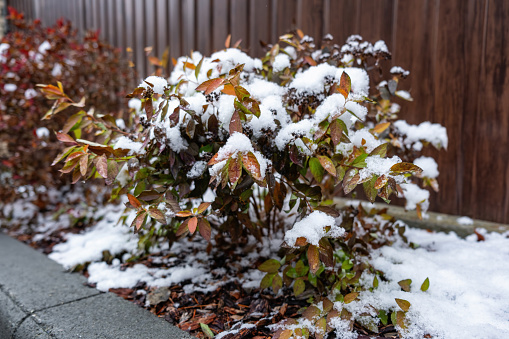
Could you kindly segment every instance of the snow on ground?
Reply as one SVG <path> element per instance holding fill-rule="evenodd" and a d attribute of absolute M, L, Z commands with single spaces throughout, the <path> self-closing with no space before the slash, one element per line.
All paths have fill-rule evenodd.
<path fill-rule="evenodd" d="M 408 316 L 411 324 L 407 333 L 407 338 L 421 338 L 428 333 L 435 338 L 459 339 L 468 338 L 509 338 L 509 233 L 503 234 L 483 232 L 487 240 L 478 243 L 476 234 L 461 240 L 455 233 L 430 233 L 424 230 L 409 228 L 406 234 L 409 240 L 421 246 L 415 250 L 398 243 L 391 247 L 386 246 L 374 252 L 371 261 L 375 268 L 384 272 L 390 282 L 380 282 L 379 288 L 371 292 L 361 293 L 359 299 L 347 305 L 350 311 L 361 311 L 364 305 L 370 304 L 376 307 L 399 310 L 394 298 L 408 300 L 411 304 Z M 397 282 L 410 278 L 412 282 L 410 294 L 402 291 Z M 430 286 L 427 292 L 420 291 L 420 286 L 429 277 Z M 373 277 L 363 277 L 368 288 L 372 286 Z"/>
<path fill-rule="evenodd" d="M 376 269 L 383 271 L 389 282 L 380 281 L 379 287 L 372 292 L 366 291 L 360 294 L 359 298 L 347 305 L 335 305 L 347 308 L 355 315 L 363 312 L 369 303 L 378 308 L 399 310 L 394 298 L 407 299 L 412 305 L 407 315 L 411 324 L 407 333 L 407 338 L 421 338 L 428 333 L 435 338 L 509 338 L 509 234 L 483 233 L 486 241 L 478 242 L 475 235 L 462 239 L 453 233 L 432 233 L 422 230 L 409 228 L 406 235 L 410 241 L 421 246 L 416 249 L 410 248 L 400 240 L 391 247 L 383 247 L 373 252 L 371 262 Z M 188 292 L 195 291 L 210 292 L 225 282 L 226 270 L 219 268 L 211 269 L 206 251 L 206 241 L 184 241 L 174 244 L 171 253 L 198 253 L 181 257 L 176 256 L 154 257 L 164 266 L 160 268 L 149 268 L 141 264 L 126 268 L 119 259 L 114 259 L 111 265 L 101 261 L 102 251 L 108 250 L 113 254 L 135 251 L 136 241 L 127 226 L 115 225 L 121 209 L 111 208 L 109 215 L 83 234 L 70 234 L 66 243 L 55 246 L 50 258 L 68 267 L 89 261 L 89 282 L 96 284 L 98 289 L 106 291 L 110 288 L 133 288 L 140 280 L 154 287 L 169 286 L 186 281 L 190 283 L 183 287 Z M 242 259 L 238 264 L 243 267 L 250 267 L 257 258 L 270 256 L 280 247 L 282 234 L 274 245 L 253 246 L 253 253 Z M 246 288 L 259 286 L 263 273 L 250 268 L 241 281 Z M 406 279 L 412 279 L 411 293 L 403 292 L 397 282 Z M 373 276 L 366 275 L 361 279 L 367 288 L 372 286 Z M 427 277 L 431 283 L 427 292 L 420 291 L 420 286 Z"/>

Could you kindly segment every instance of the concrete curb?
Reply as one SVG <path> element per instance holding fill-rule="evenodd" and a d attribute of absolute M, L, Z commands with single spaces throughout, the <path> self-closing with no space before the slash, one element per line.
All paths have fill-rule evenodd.
<path fill-rule="evenodd" d="M 421 220 L 417 217 L 416 211 L 407 211 L 402 207 L 389 205 L 382 203 L 376 203 L 372 204 L 366 201 L 361 201 L 342 198 L 335 198 L 334 201 L 337 207 L 356 206 L 361 202 L 365 206 L 374 206 L 374 208 L 381 209 L 387 208 L 387 214 L 391 215 L 412 227 L 444 232 L 449 232 L 453 231 L 461 237 L 465 237 L 474 233 L 475 228 L 483 228 L 490 232 L 496 232 L 501 233 L 509 231 L 509 225 L 474 219 L 473 224 L 469 225 L 460 224 L 457 220 L 460 216 L 451 215 L 433 212 L 427 212 L 428 218 Z"/>
<path fill-rule="evenodd" d="M 145 338 L 150 339 L 167 338 L 193 338 L 192 336 L 141 308 L 111 293 L 102 293 L 92 288 L 85 286 L 86 280 L 83 276 L 66 272 L 63 267 L 49 259 L 44 255 L 8 236 L 0 232 L 0 339 L 62 338 Z"/>

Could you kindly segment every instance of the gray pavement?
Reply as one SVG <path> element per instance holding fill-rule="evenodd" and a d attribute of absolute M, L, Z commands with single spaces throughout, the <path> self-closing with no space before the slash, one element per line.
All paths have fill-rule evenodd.
<path fill-rule="evenodd" d="M 63 267 L 49 259 L 44 255 L 0 232 L 0 339 L 62 338 L 141 338 L 145 339 L 193 338 L 188 334 L 145 310 L 111 293 L 102 293 L 92 288 L 85 286 L 86 280 L 83 276 L 66 272 Z"/>

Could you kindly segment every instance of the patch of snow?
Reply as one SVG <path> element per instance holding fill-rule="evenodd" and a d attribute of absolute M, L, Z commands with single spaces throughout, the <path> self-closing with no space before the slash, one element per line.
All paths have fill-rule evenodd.
<path fill-rule="evenodd" d="M 457 223 L 461 225 L 472 225 L 474 224 L 474 220 L 472 218 L 465 216 L 463 216 L 456 219 Z"/>
<path fill-rule="evenodd" d="M 413 161 L 414 164 L 422 169 L 424 171 L 420 174 L 424 177 L 431 178 L 437 178 L 439 174 L 438 167 L 438 165 L 434 159 L 430 157 L 421 156 Z"/>

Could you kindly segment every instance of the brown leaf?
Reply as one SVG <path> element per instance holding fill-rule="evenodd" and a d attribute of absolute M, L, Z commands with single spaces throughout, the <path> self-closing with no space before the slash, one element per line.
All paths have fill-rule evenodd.
<path fill-rule="evenodd" d="M 132 195 L 128 193 L 127 195 L 130 203 L 135 209 L 139 209 L 142 206 L 140 202 L 137 198 Z"/>
<path fill-rule="evenodd" d="M 374 189 L 379 189 L 383 187 L 388 182 L 388 178 L 385 174 L 381 176 L 375 181 Z"/>
<path fill-rule="evenodd" d="M 201 203 L 197 209 L 197 213 L 200 214 L 201 214 L 207 210 L 207 209 L 211 204 L 211 202 L 205 202 Z"/>
<path fill-rule="evenodd" d="M 401 162 L 396 164 L 392 166 L 390 170 L 394 173 L 400 174 L 409 172 L 415 174 L 417 174 L 422 173 L 422 169 L 414 164 L 405 162 Z"/>
<path fill-rule="evenodd" d="M 307 56 L 304 56 L 305 61 L 312 66 L 316 66 L 317 64 L 315 60 L 313 59 L 312 58 L 312 57 L 305 55 Z"/>
<path fill-rule="evenodd" d="M 225 42 L 225 48 L 229 48 L 230 46 L 231 38 L 231 34 L 229 34 L 226 39 Z"/>
<path fill-rule="evenodd" d="M 245 169 L 249 172 L 254 179 L 258 181 L 262 181 L 263 179 L 262 175 L 258 161 L 255 156 L 252 152 L 248 152 L 248 153 L 243 155 L 242 160 L 243 165 Z"/>
<path fill-rule="evenodd" d="M 133 225 L 135 225 L 136 231 L 140 231 L 139 230 L 143 224 L 144 221 L 147 214 L 147 213 L 143 211 L 144 212 L 138 213 L 138 214 L 134 221 L 133 220 Z"/>
<path fill-rule="evenodd" d="M 318 247 L 314 245 L 310 244 L 307 253 L 310 271 L 314 274 L 317 272 L 320 266 L 319 253 Z"/>
<path fill-rule="evenodd" d="M 478 242 L 485 241 L 485 237 L 475 229 L 474 230 L 475 235 L 476 233 L 477 239 Z"/>
<path fill-rule="evenodd" d="M 316 157 L 318 158 L 318 159 L 323 168 L 333 176 L 336 177 L 337 173 L 336 174 L 336 169 L 332 161 L 329 157 L 320 155 Z"/>
<path fill-rule="evenodd" d="M 347 99 L 348 96 L 351 90 L 351 80 L 349 75 L 344 71 L 343 72 L 341 76 L 340 83 L 340 84 L 338 88 L 338 92 L 341 94 Z"/>
<path fill-rule="evenodd" d="M 225 84 L 223 90 L 221 90 L 221 92 L 228 95 L 232 95 L 234 96 L 236 95 L 235 90 L 233 86 L 234 85 L 229 84 Z"/>
<path fill-rule="evenodd" d="M 350 169 L 346 174 L 343 180 L 343 186 L 344 192 L 345 194 L 349 194 L 357 185 L 360 179 L 360 177 L 357 169 Z"/>
<path fill-rule="evenodd" d="M 390 122 L 384 122 L 386 123 L 381 123 L 376 125 L 373 130 L 375 133 L 380 134 L 384 131 L 390 126 Z"/>
<path fill-rule="evenodd" d="M 199 233 L 200 233 L 202 237 L 208 241 L 210 241 L 211 235 L 211 226 L 208 220 L 204 218 L 200 218 L 198 222 Z"/>
<path fill-rule="evenodd" d="M 59 141 L 66 143 L 75 144 L 73 145 L 78 145 L 78 144 L 72 137 L 67 134 L 58 132 L 56 132 L 56 136 Z"/>
<path fill-rule="evenodd" d="M 97 158 L 96 166 L 97 170 L 97 171 L 104 179 L 108 178 L 108 166 L 107 159 L 105 155 L 102 155 Z"/>
<path fill-rule="evenodd" d="M 149 56 L 148 59 L 149 62 L 153 65 L 157 66 L 161 66 L 162 64 L 162 63 L 157 57 L 153 56 Z"/>
<path fill-rule="evenodd" d="M 409 302 L 406 300 L 395 298 L 396 303 L 397 303 L 402 310 L 406 312 L 408 311 L 411 305 L 410 302 Z"/>
<path fill-rule="evenodd" d="M 208 95 L 220 86 L 225 82 L 225 80 L 221 78 L 214 78 L 216 79 L 211 79 L 206 81 L 199 85 L 196 89 L 196 91 L 205 91 L 205 95 Z"/>
<path fill-rule="evenodd" d="M 239 179 L 242 173 L 242 161 L 239 155 L 237 158 L 231 158 L 230 162 L 229 163 L 228 174 L 231 185 L 235 185 Z"/>
<path fill-rule="evenodd" d="M 332 140 L 334 146 L 336 146 L 340 143 L 343 131 L 343 130 L 340 123 L 338 119 L 334 119 L 334 120 L 330 125 L 331 140 Z"/>
<path fill-rule="evenodd" d="M 86 154 L 80 157 L 80 171 L 82 176 L 85 176 L 87 172 L 88 166 L 88 162 L 89 156 L 90 155 Z"/>
<path fill-rule="evenodd" d="M 187 226 L 190 219 L 186 219 L 179 227 L 175 235 L 178 237 L 179 237 L 189 231 Z"/>
<path fill-rule="evenodd" d="M 189 232 L 192 234 L 195 232 L 197 226 L 198 220 L 198 218 L 196 217 L 194 217 L 189 220 L 188 225 Z"/>
<path fill-rule="evenodd" d="M 185 211 L 181 211 L 177 213 L 176 214 L 177 217 L 186 217 L 193 216 L 193 213 L 187 210 L 183 210 Z"/>
<path fill-rule="evenodd" d="M 163 212 L 158 209 L 154 207 L 150 207 L 152 208 L 149 208 L 148 213 L 152 218 L 158 221 L 163 224 L 166 224 L 166 218 Z"/>
<path fill-rule="evenodd" d="M 358 292 L 353 292 L 344 296 L 344 303 L 347 304 L 351 302 L 357 298 L 359 294 Z"/>
<path fill-rule="evenodd" d="M 230 135 L 231 135 L 236 132 L 241 133 L 243 132 L 241 120 L 238 110 L 235 110 L 230 121 L 229 127 L 229 131 Z"/>

